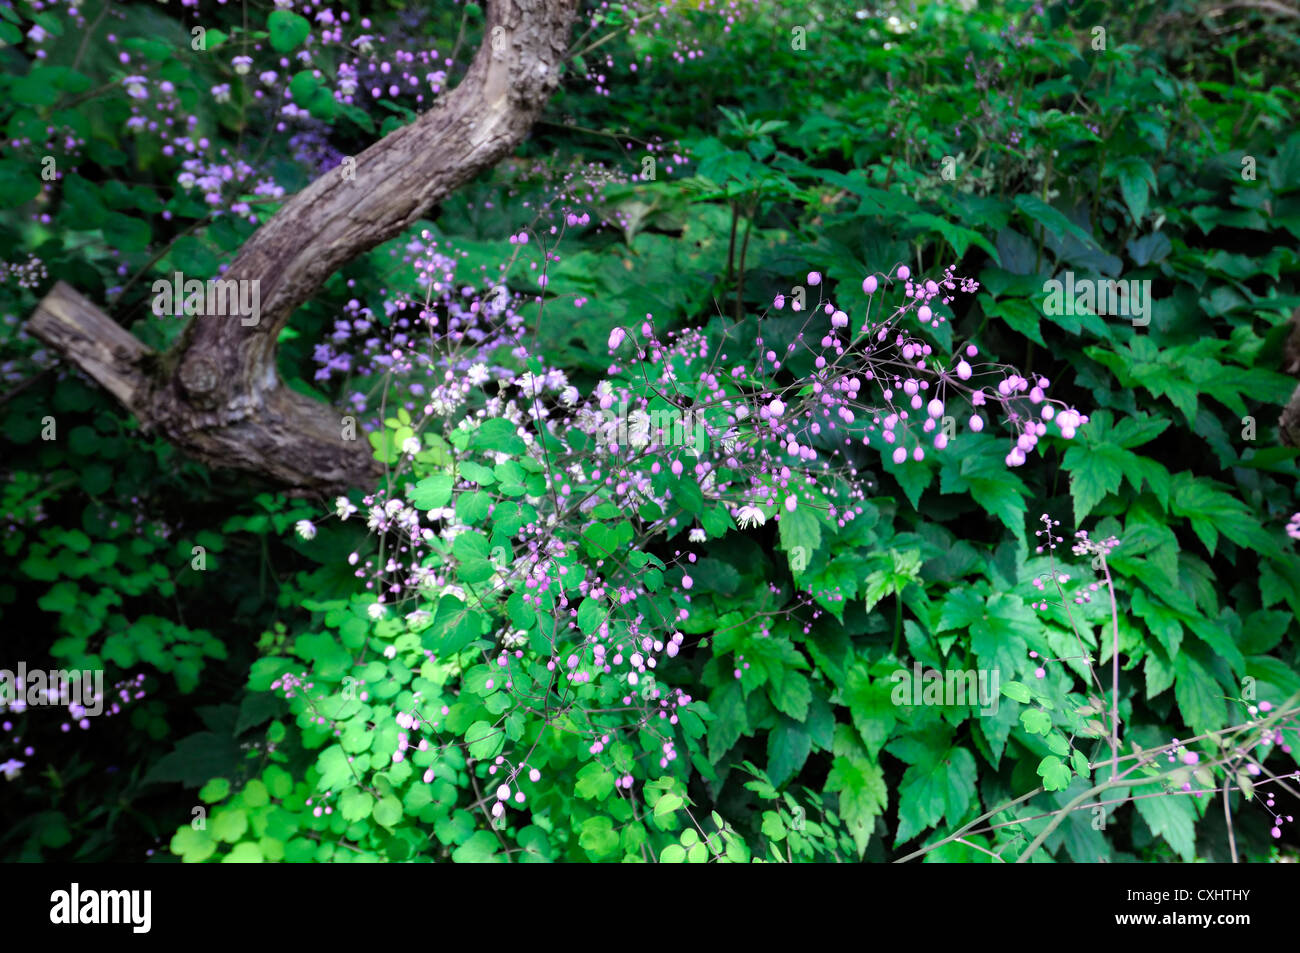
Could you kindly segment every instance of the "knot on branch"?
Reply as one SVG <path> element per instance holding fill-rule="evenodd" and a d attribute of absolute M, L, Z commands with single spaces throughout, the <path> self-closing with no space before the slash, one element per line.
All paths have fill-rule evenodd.
<path fill-rule="evenodd" d="M 177 380 L 187 396 L 197 404 L 207 407 L 215 405 L 216 390 L 220 382 L 220 374 L 216 364 L 212 359 L 202 355 L 188 355 L 182 363 L 177 374 Z"/>

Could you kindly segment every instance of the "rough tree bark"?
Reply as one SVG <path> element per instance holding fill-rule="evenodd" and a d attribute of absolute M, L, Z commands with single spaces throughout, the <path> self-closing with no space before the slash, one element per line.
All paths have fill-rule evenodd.
<path fill-rule="evenodd" d="M 260 281 L 260 322 L 246 327 L 237 316 L 206 314 L 194 317 L 171 352 L 156 354 L 65 283 L 59 282 L 40 304 L 28 324 L 31 331 L 111 392 L 142 424 L 206 463 L 256 472 L 300 495 L 372 485 L 381 472 L 366 441 L 346 440 L 339 412 L 288 389 L 279 378 L 275 361 L 276 342 L 293 311 L 347 261 L 404 230 L 441 199 L 511 152 L 523 139 L 557 85 L 577 0 L 490 0 L 484 40 L 462 81 L 415 122 L 384 137 L 356 157 L 354 177 L 333 169 L 291 198 L 243 247 L 221 280 Z"/>

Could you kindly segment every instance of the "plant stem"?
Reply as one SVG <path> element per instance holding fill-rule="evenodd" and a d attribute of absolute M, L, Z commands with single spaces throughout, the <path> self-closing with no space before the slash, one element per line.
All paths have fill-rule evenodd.
<path fill-rule="evenodd" d="M 1119 723 L 1118 714 L 1119 648 L 1118 617 L 1113 582 L 1104 554 L 1102 554 L 1102 569 L 1106 578 L 1112 611 L 1113 634 L 1112 657 L 1112 737 L 1111 741 L 1112 753 L 1112 778 L 1118 774 Z"/>

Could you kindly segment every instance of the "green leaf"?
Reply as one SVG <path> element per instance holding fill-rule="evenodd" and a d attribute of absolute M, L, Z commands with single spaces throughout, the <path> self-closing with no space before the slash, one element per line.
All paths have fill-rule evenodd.
<path fill-rule="evenodd" d="M 288 797 L 292 789 L 292 775 L 286 770 L 277 765 L 270 765 L 263 774 L 263 780 L 270 795 L 275 798 L 282 800 Z"/>
<path fill-rule="evenodd" d="M 1175 677 L 1174 689 L 1179 708 L 1185 723 L 1197 733 L 1223 728 L 1227 724 L 1225 703 L 1221 688 L 1189 651 L 1184 650 L 1173 660 Z"/>
<path fill-rule="evenodd" d="M 589 635 L 597 629 L 606 618 L 609 610 L 607 606 L 595 598 L 586 597 L 579 607 L 577 617 L 578 628 L 585 635 Z"/>
<path fill-rule="evenodd" d="M 259 779 L 251 779 L 245 786 L 240 794 L 240 799 L 245 807 L 252 808 L 264 807 L 269 804 L 269 793 L 264 783 Z"/>
<path fill-rule="evenodd" d="M 1094 237 L 1077 226 L 1062 213 L 1032 194 L 1022 194 L 1015 197 L 1014 204 L 1022 212 L 1049 232 L 1059 235 L 1069 235 L 1075 238 L 1089 248 L 1095 249 L 1099 247 Z"/>
<path fill-rule="evenodd" d="M 248 827 L 248 821 L 245 812 L 238 808 L 218 809 L 212 816 L 209 823 L 214 839 L 231 843 L 235 843 L 241 838 Z"/>
<path fill-rule="evenodd" d="M 1107 494 L 1119 491 L 1123 475 L 1121 449 L 1104 444 L 1094 444 L 1090 446 L 1071 446 L 1066 452 L 1063 463 L 1064 468 L 1070 472 L 1070 490 L 1074 505 L 1074 516 L 1077 524 L 1081 524 L 1083 520 Z"/>
<path fill-rule="evenodd" d="M 451 477 L 445 474 L 434 474 L 418 481 L 408 492 L 408 496 L 413 506 L 421 510 L 430 510 L 444 508 L 452 497 L 453 482 Z"/>
<path fill-rule="evenodd" d="M 899 786 L 899 822 L 895 844 L 901 844 L 946 818 L 951 823 L 958 822 L 977 799 L 975 786 L 976 766 L 973 755 L 966 749 L 948 747 L 949 730 L 931 733 L 922 740 L 913 736 L 891 743 L 887 749 L 910 764 Z"/>
<path fill-rule="evenodd" d="M 577 773 L 575 791 L 579 797 L 588 800 L 603 800 L 613 791 L 615 779 L 614 774 L 604 766 L 596 762 L 592 762 L 585 766 Z"/>
<path fill-rule="evenodd" d="M 1037 708 L 1025 710 L 1021 714 L 1020 719 L 1028 733 L 1045 735 L 1052 729 L 1051 717 L 1045 712 Z"/>
<path fill-rule="evenodd" d="M 769 696 L 776 707 L 796 721 L 801 722 L 806 720 L 809 706 L 812 696 L 811 686 L 807 678 L 801 672 L 785 670 L 779 685 L 769 685 Z"/>
<path fill-rule="evenodd" d="M 231 787 L 228 779 L 222 778 L 214 778 L 204 785 L 199 792 L 199 798 L 205 803 L 210 804 L 222 801 L 229 795 Z"/>
<path fill-rule="evenodd" d="M 300 106 L 307 107 L 316 93 L 321 87 L 321 80 L 309 70 L 301 70 L 294 75 L 289 84 L 289 91 L 295 103 Z"/>
<path fill-rule="evenodd" d="M 355 783 L 353 775 L 346 754 L 341 746 L 335 744 L 323 751 L 317 758 L 316 767 L 320 775 L 320 784 L 322 789 L 337 790 L 349 783 Z"/>
<path fill-rule="evenodd" d="M 845 687 L 841 691 L 842 700 L 849 708 L 853 723 L 858 731 L 869 757 L 874 759 L 889 737 L 897 720 L 897 709 L 893 703 L 891 683 L 885 679 L 873 680 L 869 677 L 866 664 L 860 661 L 850 670 Z"/>
<path fill-rule="evenodd" d="M 709 726 L 708 747 L 710 761 L 718 762 L 741 736 L 749 731 L 745 700 L 741 685 L 738 680 L 730 679 L 710 695 L 709 706 L 715 717 Z"/>
<path fill-rule="evenodd" d="M 492 418 L 485 421 L 473 434 L 470 441 L 470 447 L 474 449 L 516 455 L 522 454 L 526 448 L 524 441 L 518 436 L 516 426 L 508 420 L 501 418 Z"/>
<path fill-rule="evenodd" d="M 305 18 L 288 10 L 276 9 L 269 15 L 267 23 L 270 43 L 273 49 L 280 53 L 287 53 L 295 48 L 307 38 L 311 30 L 310 22 Z"/>
<path fill-rule="evenodd" d="M 863 855 L 878 817 L 882 815 L 888 806 L 888 793 L 882 768 L 864 757 L 840 756 L 835 758 L 825 784 L 825 790 L 839 793 L 840 813 L 854 839 L 860 859 Z"/>
<path fill-rule="evenodd" d="M 35 198 L 41 191 L 40 167 L 4 159 L 0 164 L 0 203 L 9 208 L 15 208 Z"/>
<path fill-rule="evenodd" d="M 373 816 L 376 822 L 387 828 L 391 828 L 401 820 L 403 813 L 401 801 L 395 797 L 390 796 L 380 799 L 373 808 Z"/>
<path fill-rule="evenodd" d="M 1029 301 L 1018 298 L 995 299 L 988 294 L 981 294 L 978 299 L 986 315 L 1001 319 L 1014 330 L 1042 346 L 1046 346 L 1039 327 L 1043 316 L 1042 310 Z"/>
<path fill-rule="evenodd" d="M 265 859 L 261 849 L 258 844 L 251 842 L 243 842 L 234 846 L 229 854 L 222 858 L 222 863 L 262 863 Z"/>
<path fill-rule="evenodd" d="M 444 595 L 439 601 L 433 623 L 421 635 L 422 644 L 440 657 L 447 657 L 460 651 L 480 637 L 482 613 L 467 609 L 457 597 Z"/>
<path fill-rule="evenodd" d="M 489 486 L 496 482 L 496 477 L 493 469 L 472 461 L 463 461 L 458 466 L 459 475 L 463 478 L 482 486 Z"/>
<path fill-rule="evenodd" d="M 1288 553 L 1284 558 L 1276 558 L 1263 561 L 1259 584 L 1262 602 L 1265 607 L 1271 607 L 1284 599 L 1295 614 L 1300 617 L 1300 558 Z"/>
<path fill-rule="evenodd" d="M 612 820 L 605 816 L 594 816 L 583 822 L 579 835 L 579 844 L 594 860 L 608 855 L 616 850 L 619 844 L 619 835 L 613 828 Z"/>
<path fill-rule="evenodd" d="M 1057 757 L 1050 755 L 1042 759 L 1037 769 L 1037 774 L 1043 778 L 1043 785 L 1046 790 L 1053 791 L 1064 790 L 1069 784 L 1072 776 L 1069 768 Z"/>
<path fill-rule="evenodd" d="M 500 843 L 491 831 L 478 830 L 467 841 L 452 852 L 452 860 L 456 863 L 478 863 L 497 862 Z"/>
<path fill-rule="evenodd" d="M 1149 196 L 1157 187 L 1157 179 L 1149 163 L 1135 156 L 1128 156 L 1120 161 L 1116 170 L 1120 183 L 1121 193 L 1135 224 L 1140 225 L 1147 212 Z"/>
<path fill-rule="evenodd" d="M 654 815 L 657 820 L 661 820 L 683 806 L 683 800 L 679 795 L 669 792 L 661 796 L 654 806 Z"/>
<path fill-rule="evenodd" d="M 1137 798 L 1134 803 L 1140 816 L 1155 835 L 1164 839 L 1186 864 L 1195 861 L 1195 825 L 1197 814 L 1192 797 L 1183 794 Z"/>
<path fill-rule="evenodd" d="M 185 863 L 202 863 L 214 854 L 217 846 L 208 830 L 195 830 L 188 824 L 175 831 L 169 846 L 172 853 L 180 856 Z"/>
<path fill-rule="evenodd" d="M 50 106 L 59 100 L 59 89 L 52 83 L 48 68 L 38 67 L 27 75 L 13 80 L 9 87 L 8 96 L 17 104 L 35 106 Z"/>
<path fill-rule="evenodd" d="M 980 667 L 1011 675 L 1021 670 L 1028 653 L 1028 639 L 1037 636 L 1041 626 L 1036 615 L 1019 596 L 998 592 L 982 602 L 978 593 L 969 587 L 950 591 L 945 600 L 936 631 L 969 628 L 971 636 L 971 648 L 980 661 Z"/>
<path fill-rule="evenodd" d="M 792 512 L 784 513 L 778 523 L 779 535 L 782 547 L 788 553 L 792 553 L 799 547 L 803 547 L 805 558 L 811 561 L 812 556 L 821 544 L 821 529 L 818 519 L 810 507 L 798 507 Z"/>
<path fill-rule="evenodd" d="M 471 725 L 465 733 L 465 737 L 470 755 L 477 760 L 487 760 L 493 758 L 501 752 L 504 747 L 505 737 L 503 730 L 485 721 L 477 721 Z"/>
<path fill-rule="evenodd" d="M 811 752 L 811 737 L 803 725 L 783 715 L 779 720 L 776 728 L 768 734 L 768 773 L 773 784 L 779 787 L 796 774 L 803 766 Z"/>
<path fill-rule="evenodd" d="M 1238 545 L 1252 549 L 1259 553 L 1269 555 L 1278 552 L 1277 541 L 1260 526 L 1258 517 L 1246 504 L 1217 488 L 1214 481 L 1182 471 L 1174 475 L 1171 509 L 1174 514 L 1188 518 L 1193 530 L 1212 556 L 1215 551 L 1219 534 L 1227 537 Z"/>
<path fill-rule="evenodd" d="M 345 821 L 352 822 L 360 821 L 370 816 L 374 803 L 374 797 L 368 792 L 352 788 L 343 792 L 340 801 L 340 811 Z"/>
<path fill-rule="evenodd" d="M 1001 693 L 1016 701 L 1023 703 L 1028 703 L 1032 700 L 1032 696 L 1029 690 L 1023 683 L 1016 681 L 1009 681 L 1001 685 Z"/>
<path fill-rule="evenodd" d="M 107 214 L 103 229 L 105 237 L 109 242 L 123 251 L 138 252 L 147 249 L 151 241 L 151 230 L 147 220 L 116 212 L 111 212 Z"/>
<path fill-rule="evenodd" d="M 921 228 L 928 228 L 940 234 L 953 250 L 958 261 L 964 258 L 968 248 L 973 244 L 987 251 L 995 262 L 1000 260 L 997 250 L 979 232 L 954 224 L 946 219 L 927 213 L 921 213 L 909 217 L 909 225 Z"/>

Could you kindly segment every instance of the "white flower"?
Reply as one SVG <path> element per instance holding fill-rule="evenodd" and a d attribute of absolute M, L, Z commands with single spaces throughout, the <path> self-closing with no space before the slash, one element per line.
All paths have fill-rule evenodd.
<path fill-rule="evenodd" d="M 420 609 L 408 613 L 405 617 L 408 624 L 413 628 L 417 628 L 427 623 L 432 620 L 432 615 L 428 610 Z"/>
<path fill-rule="evenodd" d="M 537 376 L 530 372 L 526 371 L 516 379 L 515 383 L 526 396 L 530 398 L 535 398 L 543 392 L 545 383 L 544 378 Z"/>
<path fill-rule="evenodd" d="M 299 536 L 306 540 L 310 540 L 314 538 L 317 532 L 315 525 L 310 520 L 302 519 L 295 524 L 295 529 Z"/>
<path fill-rule="evenodd" d="M 705 530 L 697 527 L 690 530 L 688 537 L 690 542 L 697 543 L 702 543 L 706 541 L 707 537 Z"/>
<path fill-rule="evenodd" d="M 571 406 L 577 402 L 580 396 L 578 389 L 571 385 L 566 387 L 561 391 L 560 398 L 561 402 L 566 406 Z"/>
<path fill-rule="evenodd" d="M 417 538 L 421 535 L 422 529 L 420 525 L 420 515 L 418 510 L 412 509 L 403 512 L 398 520 L 398 524 L 413 538 Z"/>
<path fill-rule="evenodd" d="M 637 448 L 643 447 L 649 444 L 651 420 L 649 414 L 643 410 L 636 410 L 628 415 L 626 431 L 627 441 L 630 446 Z"/>
<path fill-rule="evenodd" d="M 458 409 L 458 403 L 453 400 L 446 399 L 442 397 L 434 397 L 430 403 L 430 408 L 432 413 L 440 417 L 449 417 Z"/>
<path fill-rule="evenodd" d="M 467 378 L 470 383 L 475 386 L 479 386 L 488 381 L 490 377 L 486 364 L 482 363 L 476 363 L 470 367 L 467 374 Z"/>
<path fill-rule="evenodd" d="M 345 520 L 351 515 L 357 512 L 357 507 L 348 500 L 345 496 L 338 496 L 335 501 L 336 514 L 341 520 Z"/>
<path fill-rule="evenodd" d="M 444 596 L 450 596 L 458 599 L 463 602 L 465 599 L 465 592 L 461 587 L 450 585 L 444 588 L 442 594 Z"/>
<path fill-rule="evenodd" d="M 737 516 L 738 524 L 741 529 L 747 529 L 753 526 L 762 526 L 766 521 L 766 517 L 762 510 L 752 505 L 747 505 L 739 509 Z"/>
<path fill-rule="evenodd" d="M 386 607 L 381 603 L 375 602 L 368 607 L 367 612 L 371 619 L 376 620 L 383 618 L 386 614 Z"/>
<path fill-rule="evenodd" d="M 420 452 L 422 448 L 418 437 L 413 436 L 406 439 L 403 443 L 403 452 L 412 456 Z"/>
<path fill-rule="evenodd" d="M 451 543 L 460 535 L 469 530 L 469 526 L 462 524 L 456 524 L 452 523 L 443 527 L 439 534 L 440 538 L 447 543 Z"/>
<path fill-rule="evenodd" d="M 17 777 L 21 770 L 25 765 L 25 763 L 12 758 L 7 761 L 0 764 L 0 773 L 4 774 L 6 780 L 12 780 Z"/>

